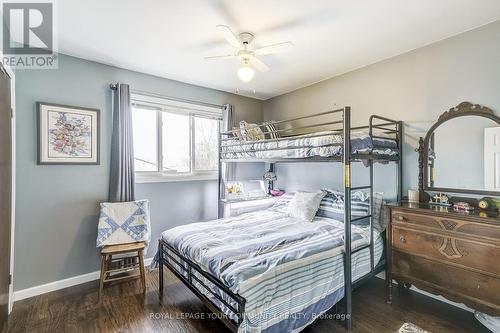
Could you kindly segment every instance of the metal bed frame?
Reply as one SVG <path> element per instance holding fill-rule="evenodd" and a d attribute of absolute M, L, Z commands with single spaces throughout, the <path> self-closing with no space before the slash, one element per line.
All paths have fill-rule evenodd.
<path fill-rule="evenodd" d="M 240 162 L 269 162 L 269 170 L 274 171 L 275 163 L 320 162 L 339 162 L 343 163 L 344 198 L 351 198 L 351 191 L 360 190 L 370 190 L 370 214 L 362 217 L 351 218 L 351 200 L 345 200 L 344 218 L 345 224 L 344 277 L 345 281 L 344 306 L 346 318 L 346 328 L 352 329 L 352 291 L 372 277 L 384 270 L 385 266 L 385 250 L 379 263 L 375 265 L 374 259 L 373 196 L 373 162 L 395 162 L 397 166 L 397 200 L 402 198 L 402 122 L 375 115 L 370 116 L 368 126 L 351 127 L 351 107 L 338 109 L 281 121 L 273 122 L 274 126 L 289 124 L 287 128 L 271 131 L 266 130 L 269 123 L 258 124 L 264 134 L 279 133 L 291 133 L 281 138 L 264 140 L 268 142 L 284 140 L 307 134 L 311 137 L 325 135 L 323 131 L 329 131 L 333 134 L 342 134 L 344 142 L 328 144 L 323 146 L 335 146 L 342 145 L 343 151 L 342 156 L 294 158 L 273 158 L 269 159 L 251 158 L 223 158 L 224 147 L 252 145 L 254 142 L 239 141 L 234 145 L 237 130 L 219 131 L 219 159 L 218 214 L 220 218 L 224 182 L 222 169 L 225 163 Z M 218 316 L 231 331 L 236 332 L 243 319 L 245 308 L 245 299 L 232 291 L 215 277 L 201 269 L 198 265 L 181 254 L 171 245 L 162 239 L 159 240 L 159 280 L 160 298 L 163 291 L 163 266 L 167 267 L 196 295 L 200 298 L 209 309 Z M 388 138 L 377 134 L 381 133 L 392 135 L 397 141 L 399 150 L 397 156 L 371 154 L 351 154 L 351 131 L 368 129 L 371 138 Z M 369 219 L 371 235 L 370 244 L 354 250 L 351 249 L 351 223 L 365 219 Z M 370 272 L 353 282 L 351 263 L 352 255 L 366 248 L 370 248 Z M 369 170 L 369 186 L 351 187 L 351 162 L 367 161 Z M 237 320 L 232 319 L 218 308 L 208 297 L 207 293 L 219 301 L 236 316 Z M 219 294 L 213 291 L 199 275 L 218 288 L 232 300 L 236 307 Z M 324 117 L 334 117 L 341 116 L 339 120 L 318 121 Z M 306 146 L 279 148 L 285 150 L 292 149 L 315 148 Z M 243 152 L 267 151 L 267 149 L 250 149 Z M 323 134 L 313 131 L 306 130 L 320 128 Z M 230 140 L 234 141 L 229 145 L 221 144 Z M 313 120 L 313 124 L 306 125 L 301 124 Z M 204 293 L 196 286 L 200 286 L 206 291 Z"/>

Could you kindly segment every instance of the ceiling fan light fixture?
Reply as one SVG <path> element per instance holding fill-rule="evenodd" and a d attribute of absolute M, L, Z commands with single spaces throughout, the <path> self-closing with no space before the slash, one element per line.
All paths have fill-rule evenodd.
<path fill-rule="evenodd" d="M 271 69 L 257 56 L 271 54 L 281 52 L 293 46 L 293 42 L 281 42 L 263 46 L 259 48 L 251 47 L 250 46 L 254 38 L 254 34 L 247 32 L 242 32 L 237 35 L 226 25 L 217 25 L 217 27 L 223 35 L 227 42 L 236 49 L 232 53 L 223 55 L 206 56 L 205 59 L 225 59 L 236 58 L 241 60 L 243 64 L 237 71 L 238 77 L 244 82 L 248 82 L 253 79 L 256 70 L 263 73 L 268 71 Z"/>
<path fill-rule="evenodd" d="M 237 74 L 240 79 L 245 82 L 247 82 L 251 81 L 255 74 L 255 70 L 252 68 L 248 62 L 245 62 L 243 66 L 242 67 L 238 69 Z"/>

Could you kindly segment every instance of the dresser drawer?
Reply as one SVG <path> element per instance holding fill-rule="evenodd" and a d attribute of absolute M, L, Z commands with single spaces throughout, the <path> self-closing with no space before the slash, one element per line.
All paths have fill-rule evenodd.
<path fill-rule="evenodd" d="M 467 235 L 483 238 L 483 239 L 496 241 L 500 243 L 500 219 L 498 224 L 477 222 L 459 219 L 445 216 L 421 214 L 417 212 L 410 212 L 402 210 L 392 209 L 391 212 L 391 224 L 398 225 L 411 224 L 432 229 L 437 231 Z"/>
<path fill-rule="evenodd" d="M 460 266 L 469 269 L 491 274 L 500 277 L 500 246 L 491 243 L 485 243 L 468 239 L 423 231 L 418 231 L 403 227 L 392 225 L 392 248 L 401 251 L 427 258 Z"/>
<path fill-rule="evenodd" d="M 442 295 L 453 301 L 464 303 L 476 309 L 493 315 L 500 316 L 500 279 L 476 272 L 415 256 L 395 250 L 392 253 L 392 264 L 391 273 L 394 279 L 412 283 L 418 288 L 422 289 L 435 294 Z"/>

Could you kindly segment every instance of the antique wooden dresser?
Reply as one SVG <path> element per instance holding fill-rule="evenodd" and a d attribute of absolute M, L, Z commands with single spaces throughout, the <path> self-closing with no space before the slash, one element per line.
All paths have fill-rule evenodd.
<path fill-rule="evenodd" d="M 435 206 L 424 203 L 402 203 L 387 205 L 388 227 L 387 258 L 388 262 L 387 273 L 388 302 L 392 301 L 392 278 L 399 283 L 413 285 L 420 289 L 443 296 L 452 301 L 465 304 L 470 307 L 492 315 L 500 315 L 500 219 L 497 213 L 476 212 L 472 213 L 457 213 L 451 208 Z"/>

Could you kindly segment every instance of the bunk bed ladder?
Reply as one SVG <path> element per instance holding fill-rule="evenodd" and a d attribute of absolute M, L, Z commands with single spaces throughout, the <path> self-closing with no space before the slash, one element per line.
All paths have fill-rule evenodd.
<path fill-rule="evenodd" d="M 349 331 L 352 327 L 352 273 L 351 266 L 352 262 L 351 255 L 351 164 L 351 145 L 350 132 L 351 128 L 350 119 L 350 107 L 345 107 L 343 113 L 343 132 L 344 144 L 343 148 L 344 180 L 344 222 L 345 230 L 344 243 L 345 247 L 344 260 L 344 293 L 345 305 L 346 327 Z"/>
<path fill-rule="evenodd" d="M 354 254 L 368 248 L 370 249 L 370 273 L 372 273 L 375 267 L 374 258 L 374 234 L 373 225 L 374 211 L 374 207 L 372 199 L 374 194 L 373 185 L 373 164 L 372 160 L 368 160 L 369 166 L 369 177 L 370 185 L 356 187 L 352 187 L 351 191 L 365 190 L 369 190 L 369 214 L 365 215 L 355 218 L 351 218 L 351 223 L 362 220 L 369 219 L 370 231 L 370 239 L 369 244 L 360 247 L 356 249 L 351 251 L 351 254 Z"/>
<path fill-rule="evenodd" d="M 373 183 L 373 160 L 369 160 L 369 173 L 370 189 L 369 206 L 370 218 L 369 216 L 370 230 L 370 273 L 372 273 L 375 268 L 374 255 L 374 230 L 373 226 L 374 208 L 373 202 L 374 198 Z"/>
<path fill-rule="evenodd" d="M 364 250 L 368 248 L 370 252 L 370 275 L 374 272 L 375 268 L 374 249 L 374 231 L 373 222 L 374 212 L 373 197 L 374 193 L 373 180 L 373 161 L 368 159 L 369 175 L 369 183 L 370 185 L 354 187 L 351 187 L 350 191 L 365 190 L 369 190 L 369 214 L 354 218 L 350 218 L 350 223 L 367 219 L 369 219 L 370 232 L 370 236 L 369 243 L 354 250 L 351 250 L 351 257 L 356 253 Z M 366 278 L 362 277 L 357 280 L 351 283 L 351 292 L 359 282 L 360 281 Z M 351 328 L 350 324 L 346 321 L 346 326 L 349 330 Z M 348 228 L 351 229 L 351 226 Z"/>

